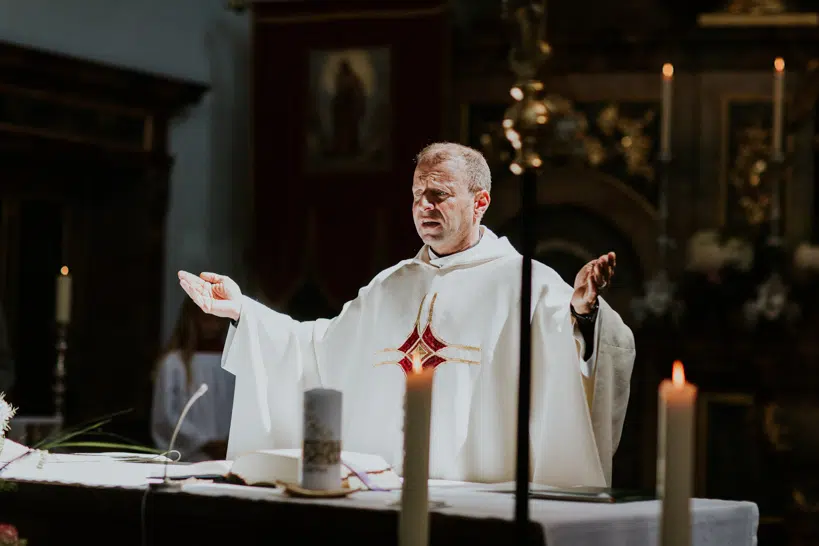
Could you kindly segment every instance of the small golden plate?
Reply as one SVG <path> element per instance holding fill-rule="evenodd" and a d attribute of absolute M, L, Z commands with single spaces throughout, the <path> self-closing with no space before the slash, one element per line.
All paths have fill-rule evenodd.
<path fill-rule="evenodd" d="M 336 490 L 312 490 L 303 488 L 297 484 L 277 481 L 276 485 L 282 488 L 287 495 L 297 498 L 301 498 L 330 499 L 346 497 L 362 489 L 357 488 L 344 488 Z"/>

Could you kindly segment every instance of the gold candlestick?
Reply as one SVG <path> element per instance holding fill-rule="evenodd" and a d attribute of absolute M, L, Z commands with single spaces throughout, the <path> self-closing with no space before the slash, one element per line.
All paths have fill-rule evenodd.
<path fill-rule="evenodd" d="M 64 415 L 64 406 L 66 389 L 65 382 L 66 375 L 65 358 L 67 351 L 67 325 L 59 323 L 57 325 L 57 343 L 56 341 L 57 356 L 54 375 L 54 384 L 53 388 L 54 398 L 54 412 L 56 417 L 61 421 Z"/>

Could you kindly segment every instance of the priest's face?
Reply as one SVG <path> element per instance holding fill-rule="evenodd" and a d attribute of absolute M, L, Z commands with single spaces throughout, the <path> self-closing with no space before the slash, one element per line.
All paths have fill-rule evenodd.
<path fill-rule="evenodd" d="M 461 164 L 458 160 L 448 160 L 432 164 L 419 164 L 415 171 L 413 181 L 413 216 L 416 229 L 423 242 L 429 245 L 436 254 L 443 255 L 450 254 L 464 250 L 478 242 L 481 217 L 489 202 L 488 192 L 484 191 L 475 192 L 470 189 Z"/>

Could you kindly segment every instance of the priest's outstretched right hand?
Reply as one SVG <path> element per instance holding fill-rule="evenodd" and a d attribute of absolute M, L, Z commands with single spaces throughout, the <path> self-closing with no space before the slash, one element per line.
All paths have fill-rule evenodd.
<path fill-rule="evenodd" d="M 242 293 L 239 287 L 233 280 L 226 276 L 207 272 L 200 273 L 198 277 L 185 271 L 178 271 L 180 285 L 183 289 L 204 312 L 220 317 L 226 317 L 236 321 L 240 317 L 242 301 Z"/>

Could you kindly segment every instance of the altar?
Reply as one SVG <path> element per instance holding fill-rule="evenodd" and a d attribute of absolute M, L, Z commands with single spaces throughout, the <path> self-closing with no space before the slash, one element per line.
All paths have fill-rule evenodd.
<path fill-rule="evenodd" d="M 50 455 L 43 465 L 34 459 L 9 465 L 0 475 L 0 522 L 16 525 L 21 536 L 33 544 L 60 544 L 73 541 L 84 544 L 257 544 L 317 544 L 355 541 L 356 545 L 397 543 L 399 491 L 361 491 L 341 499 L 297 499 L 286 496 L 281 489 L 241 486 L 202 480 L 187 481 L 179 492 L 152 491 L 147 485 L 163 472 L 162 464 L 125 462 L 98 455 Z M 658 545 L 659 500 L 606 504 L 532 499 L 530 506 L 532 524 L 531 543 L 552 546 L 583 545 Z M 498 486 L 431 480 L 430 484 L 431 516 L 431 544 L 500 544 L 508 541 L 513 532 L 514 495 L 497 491 Z M 754 503 L 706 499 L 692 499 L 693 545 L 755 546 L 759 514 Z"/>

